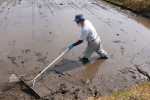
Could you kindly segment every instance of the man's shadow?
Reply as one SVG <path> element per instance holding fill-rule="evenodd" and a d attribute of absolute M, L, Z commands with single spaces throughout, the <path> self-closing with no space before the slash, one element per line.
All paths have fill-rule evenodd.
<path fill-rule="evenodd" d="M 42 77 L 36 82 L 38 82 L 48 75 L 53 72 L 53 73 L 58 74 L 64 74 L 62 73 L 70 70 L 73 70 L 77 68 L 83 67 L 84 65 L 85 69 L 86 70 L 81 71 L 83 72 L 83 75 L 84 77 L 89 79 L 92 80 L 95 76 L 98 71 L 99 67 L 105 60 L 99 59 L 101 60 L 90 59 L 91 60 L 84 60 L 80 61 L 79 59 L 78 61 L 65 59 L 62 60 L 58 63 L 53 66 L 55 67 L 47 69 L 42 75 Z M 95 61 L 93 62 L 92 60 L 93 60 Z"/>

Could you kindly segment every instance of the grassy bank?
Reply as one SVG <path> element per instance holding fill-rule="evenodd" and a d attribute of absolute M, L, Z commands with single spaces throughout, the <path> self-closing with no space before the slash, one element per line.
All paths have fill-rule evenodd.
<path fill-rule="evenodd" d="M 112 93 L 113 94 L 108 94 L 102 97 L 98 98 L 91 97 L 86 100 L 150 100 L 150 82 L 146 82 L 148 83 L 142 83 L 137 86 L 129 88 L 129 89 L 116 92 Z"/>
<path fill-rule="evenodd" d="M 113 3 L 113 4 L 121 6 L 123 8 L 125 8 L 139 14 L 141 14 L 149 18 L 150 18 L 150 0 L 103 0 L 105 1 Z"/>

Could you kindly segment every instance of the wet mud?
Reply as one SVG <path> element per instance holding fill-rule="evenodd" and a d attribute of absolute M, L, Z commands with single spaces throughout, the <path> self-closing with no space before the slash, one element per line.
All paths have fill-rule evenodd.
<path fill-rule="evenodd" d="M 107 51 L 109 59 L 105 60 L 100 59 L 96 60 L 100 57 L 95 53 L 89 58 L 89 61 L 81 61 L 79 60 L 87 45 L 86 41 L 68 52 L 57 61 L 36 80 L 34 89 L 40 96 L 42 100 L 64 100 L 68 99 L 75 100 L 83 100 L 89 96 L 93 96 L 97 97 L 133 86 L 141 82 L 150 81 L 150 38 L 150 21 L 137 15 L 127 10 L 120 9 L 121 8 L 99 0 L 1 0 L 0 3 L 0 75 L 0 100 L 34 100 L 35 98 L 22 90 L 19 84 L 15 83 L 9 83 L 9 78 L 12 74 L 16 74 L 27 84 L 62 53 L 66 50 L 68 46 L 78 40 L 80 36 L 80 29 L 73 20 L 75 14 L 82 13 L 86 19 L 91 21 L 96 29 L 99 36 L 100 36 L 104 50 Z"/>

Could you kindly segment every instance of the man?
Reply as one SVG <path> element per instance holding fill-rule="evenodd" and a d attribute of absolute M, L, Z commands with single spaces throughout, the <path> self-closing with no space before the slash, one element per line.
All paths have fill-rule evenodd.
<path fill-rule="evenodd" d="M 103 49 L 102 47 L 100 38 L 97 33 L 94 27 L 91 23 L 90 21 L 84 19 L 83 15 L 82 14 L 79 14 L 75 15 L 75 20 L 74 20 L 79 27 L 81 27 L 81 32 L 82 30 L 81 34 L 80 39 L 76 42 L 72 44 L 68 47 L 69 49 L 69 50 L 73 48 L 73 47 L 78 45 L 81 44 L 85 39 L 88 43 L 87 47 L 83 55 L 83 59 L 82 57 L 83 60 L 88 60 L 88 57 L 90 57 L 94 51 L 100 56 L 99 59 L 108 59 L 107 55 L 105 54 L 107 54 Z"/>

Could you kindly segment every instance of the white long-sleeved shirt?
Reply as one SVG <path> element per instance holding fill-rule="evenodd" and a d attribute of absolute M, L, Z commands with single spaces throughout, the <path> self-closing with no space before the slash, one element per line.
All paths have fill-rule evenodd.
<path fill-rule="evenodd" d="M 84 40 L 82 41 L 87 40 L 85 41 L 90 42 L 95 39 L 96 39 L 96 38 L 98 35 L 94 27 L 90 21 L 87 20 L 86 19 L 81 27 L 81 33 L 80 40 Z"/>

